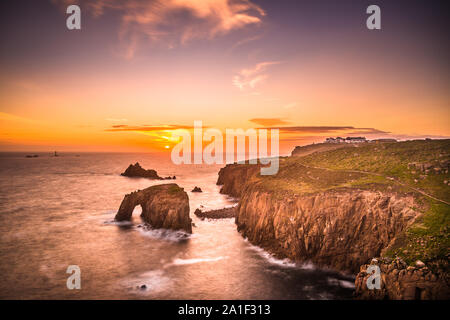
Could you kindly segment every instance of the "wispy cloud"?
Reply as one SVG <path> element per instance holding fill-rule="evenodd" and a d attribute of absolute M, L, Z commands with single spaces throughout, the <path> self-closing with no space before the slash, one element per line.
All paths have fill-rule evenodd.
<path fill-rule="evenodd" d="M 378 134 L 391 134 L 391 132 L 380 130 L 373 128 L 355 128 L 355 131 L 350 132 L 355 135 L 361 135 Z"/>
<path fill-rule="evenodd" d="M 268 62 L 263 62 L 256 64 L 253 68 L 243 69 L 240 72 L 241 75 L 245 77 L 249 77 L 254 75 L 265 71 L 268 67 L 272 65 L 278 64 L 281 62 L 279 61 L 266 61 Z"/>
<path fill-rule="evenodd" d="M 14 115 L 9 113 L 0 112 L 0 121 L 16 122 L 27 123 L 37 123 L 38 121 L 31 119 L 19 116 Z"/>
<path fill-rule="evenodd" d="M 192 126 L 180 125 L 155 125 L 157 126 L 152 125 L 132 126 L 120 124 L 121 125 L 114 125 L 104 131 L 115 132 L 127 131 L 144 132 L 148 132 L 169 131 L 173 130 L 182 129 L 189 130 L 194 128 Z"/>
<path fill-rule="evenodd" d="M 127 1 L 121 0 L 99 0 L 95 1 L 79 0 L 78 2 L 87 8 L 95 16 L 105 15 L 108 10 L 118 11 L 121 17 L 121 25 L 119 37 L 125 47 L 125 56 L 129 58 L 133 57 L 138 47 L 140 39 L 145 39 L 155 42 L 162 42 L 171 47 L 186 43 L 194 39 L 210 39 L 250 25 L 259 25 L 266 13 L 261 7 L 255 4 L 250 0 L 131 0 Z M 68 0 L 52 0 L 64 5 Z"/>
<path fill-rule="evenodd" d="M 280 127 L 281 123 L 275 123 L 278 120 L 285 121 L 277 118 L 272 119 L 261 119 L 264 120 L 268 120 L 267 124 L 259 123 L 267 129 L 274 128 L 279 129 L 281 133 L 289 133 L 312 134 L 330 134 L 334 133 L 339 134 L 345 134 L 350 136 L 359 135 L 378 135 L 382 134 L 387 135 L 392 133 L 390 132 L 381 130 L 373 128 L 357 128 L 353 126 L 281 126 Z M 270 124 L 271 120 L 273 120 L 274 124 Z M 257 123 L 257 122 L 251 120 L 256 120 L 254 119 L 250 120 L 251 121 Z"/>
<path fill-rule="evenodd" d="M 242 91 L 248 89 L 254 89 L 258 84 L 262 82 L 268 78 L 268 74 L 266 72 L 268 67 L 281 63 L 280 61 L 267 61 L 256 64 L 253 68 L 245 68 L 239 71 L 239 73 L 233 77 L 232 84 L 238 88 Z"/>
<path fill-rule="evenodd" d="M 284 127 L 275 127 L 280 130 L 281 133 L 306 133 L 310 134 L 312 133 L 317 134 L 334 132 L 345 131 L 351 130 L 356 128 L 350 126 L 288 126 Z M 267 129 L 271 128 L 275 128 L 272 126 L 268 126 Z"/>
<path fill-rule="evenodd" d="M 268 124 L 264 125 L 263 129 L 279 129 L 280 137 L 280 141 L 284 143 L 305 143 L 307 144 L 315 142 L 322 142 L 327 137 L 341 136 L 346 137 L 364 136 L 369 139 L 386 138 L 397 138 L 397 136 L 389 132 L 373 128 L 359 128 L 352 126 L 283 126 L 283 124 L 273 124 L 269 122 Z M 272 120 L 280 120 L 276 118 Z"/>
<path fill-rule="evenodd" d="M 147 136 L 154 143 L 159 144 L 167 149 L 167 146 L 179 142 L 179 138 L 172 135 L 174 131 L 179 129 L 183 130 L 192 131 L 195 127 L 188 125 L 169 124 L 157 125 L 136 125 L 134 126 L 122 124 L 113 125 L 104 131 L 111 132 L 128 132 L 135 133 Z"/>
<path fill-rule="evenodd" d="M 258 40 L 262 38 L 262 35 L 256 35 L 258 36 L 249 37 L 236 42 L 229 50 L 229 52 L 231 52 L 237 48 L 242 46 L 250 42 L 252 42 Z"/>
<path fill-rule="evenodd" d="M 297 106 L 297 103 L 296 102 L 293 102 L 289 103 L 283 106 L 284 109 L 291 109 Z"/>
<path fill-rule="evenodd" d="M 112 122 L 126 122 L 129 120 L 125 118 L 107 118 L 104 120 Z"/>
<path fill-rule="evenodd" d="M 249 121 L 257 124 L 262 126 L 266 126 L 270 127 L 280 125 L 287 125 L 291 123 L 289 122 L 279 118 L 253 118 L 255 119 L 250 119 Z"/>

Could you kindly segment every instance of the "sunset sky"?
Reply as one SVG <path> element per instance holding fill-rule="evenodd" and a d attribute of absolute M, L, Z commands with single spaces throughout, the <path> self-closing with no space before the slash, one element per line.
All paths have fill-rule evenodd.
<path fill-rule="evenodd" d="M 3 0 L 1 4 L 0 97 L 0 151 L 166 151 L 172 147 L 171 129 L 192 127 L 195 119 L 203 121 L 204 126 L 222 129 L 280 127 L 282 153 L 288 153 L 295 146 L 319 141 L 328 136 L 362 135 L 369 138 L 392 137 L 403 139 L 450 136 L 450 101 L 448 11 L 443 1 L 341 1 L 205 0 L 133 0 L 129 1 Z M 82 30 L 67 30 L 65 8 L 70 4 L 80 4 Z M 371 3 L 381 6 L 382 30 L 368 30 L 366 9 Z"/>

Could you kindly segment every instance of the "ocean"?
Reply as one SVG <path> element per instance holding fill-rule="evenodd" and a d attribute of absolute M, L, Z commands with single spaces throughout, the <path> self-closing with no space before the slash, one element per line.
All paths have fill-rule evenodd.
<path fill-rule="evenodd" d="M 62 153 L 58 158 L 49 153 L 38 153 L 38 158 L 26 158 L 27 153 L 0 153 L 0 299 L 352 299 L 354 277 L 329 270 L 320 269 L 309 263 L 303 264 L 277 259 L 262 249 L 252 245 L 238 233 L 233 219 L 200 220 L 193 213 L 197 208 L 214 209 L 235 205 L 237 200 L 219 193 L 220 187 L 216 185 L 220 165 L 174 165 L 167 155 L 122 153 Z M 190 215 L 195 225 L 192 236 L 186 239 L 176 232 L 165 230 L 148 230 L 140 227 L 142 222 L 136 207 L 131 223 L 116 223 L 114 217 L 125 194 L 154 185 L 175 182 L 189 194 Z M 165 181 L 123 177 L 119 174 L 137 161 L 146 169 L 155 169 L 161 177 L 176 175 L 176 180 Z M 66 272 L 68 265 L 78 265 L 81 271 L 81 289 L 69 290 L 65 284 L 69 276 Z M 194 186 L 201 187 L 203 193 L 190 193 Z"/>

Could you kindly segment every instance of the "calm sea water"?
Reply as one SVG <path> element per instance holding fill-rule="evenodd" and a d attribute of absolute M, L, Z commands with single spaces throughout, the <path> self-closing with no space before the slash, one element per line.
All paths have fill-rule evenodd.
<path fill-rule="evenodd" d="M 200 205 L 211 210 L 235 204 L 235 200 L 220 194 L 216 183 L 219 166 L 175 166 L 167 156 L 147 154 L 62 154 L 58 157 L 40 153 L 38 158 L 26 158 L 22 153 L 0 153 L 0 298 L 5 299 L 342 299 L 351 298 L 353 279 L 331 271 L 319 270 L 309 264 L 303 265 L 275 259 L 268 253 L 250 244 L 237 232 L 233 219 L 199 221 L 193 213 Z M 188 192 L 192 219 L 196 226 L 191 237 L 182 241 L 175 232 L 146 231 L 138 227 L 141 221 L 137 207 L 130 224 L 116 224 L 113 219 L 124 195 L 132 191 L 165 182 L 145 179 L 132 179 L 120 176 L 126 167 L 137 160 L 145 168 L 156 169 L 161 176 L 176 175 L 176 182 Z M 69 265 L 78 265 L 81 270 L 81 290 L 68 290 L 66 286 L 67 275 L 66 270 Z M 194 186 L 202 187 L 204 193 L 190 193 Z M 145 283 L 147 290 L 137 288 Z"/>

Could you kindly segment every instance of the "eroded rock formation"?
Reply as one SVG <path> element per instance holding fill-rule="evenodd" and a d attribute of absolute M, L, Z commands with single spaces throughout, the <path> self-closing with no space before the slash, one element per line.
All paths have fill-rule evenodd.
<path fill-rule="evenodd" d="M 295 195 L 278 198 L 269 193 L 247 188 L 240 201 L 237 212 L 236 223 L 239 231 L 253 243 L 264 248 L 278 256 L 300 261 L 310 261 L 321 266 L 328 266 L 341 271 L 358 272 L 360 266 L 374 256 L 379 256 L 382 249 L 388 246 L 397 234 L 401 233 L 407 226 L 417 216 L 417 212 L 413 210 L 414 204 L 414 198 L 408 195 L 384 194 L 379 192 L 348 189 L 349 190 L 330 191 L 307 195 Z"/>
<path fill-rule="evenodd" d="M 133 165 L 134 164 L 130 164 L 128 168 L 122 173 L 121 174 L 122 176 L 131 177 L 139 177 L 152 179 L 163 180 L 163 178 L 159 176 L 155 170 L 149 169 L 147 170 L 141 167 L 139 163 L 138 162 Z"/>
<path fill-rule="evenodd" d="M 369 290 L 366 285 L 368 261 L 381 255 L 382 251 L 394 243 L 397 236 L 401 235 L 421 213 L 414 209 L 420 207 L 412 194 L 392 192 L 388 190 L 380 191 L 360 190 L 356 188 L 343 188 L 307 194 L 282 194 L 271 191 L 266 191 L 253 182 L 258 173 L 256 166 L 229 165 L 220 170 L 217 184 L 223 185 L 221 192 L 236 197 L 240 197 L 236 215 L 236 222 L 238 229 L 250 242 L 263 248 L 281 258 L 288 258 L 298 261 L 310 261 L 320 266 L 330 267 L 337 270 L 357 274 L 355 284 L 355 299 L 449 299 L 448 273 L 432 271 L 419 262 L 414 268 L 396 260 L 387 262 L 385 257 L 378 260 L 381 271 L 382 285 L 380 290 Z"/>
<path fill-rule="evenodd" d="M 367 271 L 369 264 L 362 265 L 359 272 L 356 277 L 355 286 L 355 297 L 358 299 L 373 299 L 380 300 L 384 299 L 401 300 L 428 300 L 433 299 L 448 300 L 450 297 L 450 291 L 448 275 L 443 272 L 432 271 L 424 263 L 416 263 L 416 266 L 409 266 L 400 259 L 391 260 L 383 258 L 381 259 L 372 259 L 370 264 L 377 265 L 380 269 L 380 289 L 373 288 L 369 289 L 367 285 L 367 281 L 370 275 Z"/>
<path fill-rule="evenodd" d="M 194 213 L 197 216 L 202 219 L 206 218 L 211 219 L 217 219 L 232 218 L 236 216 L 236 207 L 228 207 L 226 208 L 213 210 L 203 211 L 199 209 L 196 209 Z"/>
<path fill-rule="evenodd" d="M 189 201 L 187 193 L 175 183 L 152 186 L 148 188 L 130 193 L 125 196 L 115 217 L 116 221 L 130 220 L 135 207 L 139 205 L 142 207 L 142 211 L 141 216 L 145 222 L 154 228 L 160 228 L 176 230 L 184 230 L 185 232 L 192 233 L 192 221 L 189 216 Z"/>
<path fill-rule="evenodd" d="M 222 185 L 220 192 L 221 193 L 229 195 L 233 197 L 240 197 L 242 193 L 245 186 L 250 183 L 253 177 L 257 175 L 260 171 L 260 165 L 249 165 L 229 164 L 219 170 L 217 185 Z"/>

